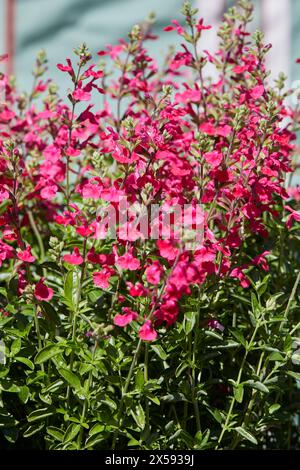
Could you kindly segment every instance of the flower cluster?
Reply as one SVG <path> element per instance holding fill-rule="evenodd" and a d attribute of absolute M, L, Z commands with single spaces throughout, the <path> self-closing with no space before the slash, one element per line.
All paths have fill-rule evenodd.
<path fill-rule="evenodd" d="M 55 297 L 61 302 L 60 291 L 51 288 L 51 261 L 56 263 L 65 282 L 69 273 L 79 273 L 78 306 L 83 299 L 82 289 L 85 282 L 91 281 L 96 289 L 110 293 L 112 300 L 105 322 L 122 328 L 130 324 L 137 325 L 142 341 L 156 340 L 158 327 L 173 325 L 179 316 L 181 300 L 210 283 L 231 279 L 247 288 L 251 281 L 247 273 L 253 268 L 268 271 L 269 250 L 250 255 L 243 252 L 243 245 L 250 240 L 267 239 L 269 218 L 282 217 L 276 208 L 280 203 L 288 213 L 287 228 L 300 221 L 300 214 L 286 202 L 289 196 L 284 187 L 285 175 L 290 172 L 295 136 L 293 124 L 298 115 L 286 105 L 281 80 L 273 90 L 268 85 L 264 57 L 268 50 L 259 32 L 250 39 L 243 22 L 238 26 L 228 18 L 227 30 L 220 30 L 221 47 L 215 56 L 201 51 L 202 37 L 210 26 L 199 20 L 191 7 L 184 4 L 185 26 L 174 20 L 164 31 L 176 31 L 185 41 L 181 49 L 168 59 L 161 72 L 145 47 L 145 43 L 156 39 L 146 24 L 133 27 L 128 39 L 99 52 L 101 61 L 106 55 L 121 74 L 109 80 L 105 66 L 91 64 L 91 56 L 85 44 L 76 50 L 77 64 L 69 58 L 57 68 L 70 77 L 72 88 L 68 93 L 69 104 L 59 98 L 55 84 L 42 78 L 47 64 L 43 52 L 37 59 L 34 88 L 29 96 L 19 94 L 7 76 L 0 74 L 0 85 L 5 91 L 5 102 L 0 104 L 0 181 L 1 223 L 0 262 L 4 270 L 10 271 L 17 280 L 17 294 L 38 304 Z M 118 223 L 122 214 L 120 206 L 125 199 L 133 207 L 138 204 L 149 210 L 154 205 L 170 209 L 190 205 L 192 221 L 196 208 L 202 206 L 201 237 L 191 250 L 175 230 L 167 237 L 161 215 L 151 222 L 159 231 L 158 239 L 146 238 L 132 210 L 125 224 Z M 115 238 L 110 238 L 106 225 L 108 207 L 113 208 L 116 215 Z M 218 80 L 208 82 L 205 78 L 205 64 L 212 63 L 219 72 Z M 221 328 L 215 319 L 207 323 L 213 328 Z M 226 42 L 230 36 L 230 52 L 226 54 Z"/>

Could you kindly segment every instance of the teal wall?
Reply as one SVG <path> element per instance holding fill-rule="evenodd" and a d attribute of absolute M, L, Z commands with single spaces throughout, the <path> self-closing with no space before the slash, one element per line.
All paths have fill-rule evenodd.
<path fill-rule="evenodd" d="M 109 43 L 115 44 L 118 38 L 125 37 L 133 25 L 141 21 L 153 10 L 157 15 L 157 21 L 154 31 L 162 34 L 159 42 L 149 42 L 149 49 L 157 59 L 162 58 L 169 45 L 179 40 L 175 33 L 161 33 L 162 28 L 169 24 L 171 19 L 180 17 L 180 10 L 183 0 L 17 0 L 17 21 L 16 28 L 17 36 L 16 75 L 19 83 L 28 88 L 32 81 L 30 73 L 30 67 L 38 50 L 42 48 L 46 49 L 52 76 L 60 85 L 65 86 L 66 75 L 56 70 L 56 63 L 64 61 L 66 57 L 72 56 L 72 49 L 85 41 L 94 54 Z"/>

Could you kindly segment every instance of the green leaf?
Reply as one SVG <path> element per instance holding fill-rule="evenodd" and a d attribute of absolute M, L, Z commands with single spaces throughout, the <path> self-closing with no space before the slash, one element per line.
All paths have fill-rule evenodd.
<path fill-rule="evenodd" d="M 63 378 L 68 382 L 70 386 L 77 390 L 81 390 L 82 389 L 80 380 L 78 376 L 74 373 L 68 369 L 64 368 L 59 368 L 58 371 Z"/>
<path fill-rule="evenodd" d="M 60 318 L 57 312 L 53 306 L 47 302 L 43 301 L 41 304 L 42 308 L 46 318 L 49 320 L 53 327 L 55 327 L 60 324 Z"/>
<path fill-rule="evenodd" d="M 223 419 L 221 414 L 219 410 L 217 409 L 212 409 L 208 408 L 208 410 L 214 418 L 218 423 L 221 423 Z"/>
<path fill-rule="evenodd" d="M 164 361 L 166 360 L 168 356 L 164 350 L 160 345 L 151 345 L 151 349 Z"/>
<path fill-rule="evenodd" d="M 59 345 L 48 345 L 40 351 L 38 353 L 35 358 L 35 363 L 37 364 L 41 364 L 50 359 L 63 351 L 61 351 L 61 346 Z"/>
<path fill-rule="evenodd" d="M 144 371 L 142 369 L 138 369 L 138 370 L 135 377 L 135 386 L 138 391 L 141 391 L 143 389 L 144 383 Z"/>
<path fill-rule="evenodd" d="M 57 440 L 61 442 L 62 442 L 64 435 L 63 431 L 58 428 L 49 426 L 47 429 L 47 433 L 51 436 L 55 438 Z"/>
<path fill-rule="evenodd" d="M 10 351 L 12 356 L 15 356 L 20 351 L 21 347 L 21 340 L 19 337 L 12 342 L 11 349 Z"/>
<path fill-rule="evenodd" d="M 52 407 L 45 407 L 47 408 L 42 408 L 34 411 L 29 414 L 27 418 L 28 420 L 28 422 L 32 422 L 45 419 L 46 418 L 55 414 L 55 409 Z"/>
<path fill-rule="evenodd" d="M 193 329 L 195 325 L 196 320 L 196 316 L 195 312 L 191 311 L 192 312 L 187 312 L 185 313 L 184 322 L 184 330 L 186 334 L 189 334 Z"/>
<path fill-rule="evenodd" d="M 253 313 L 256 318 L 259 316 L 261 309 L 259 302 L 254 292 L 251 292 L 251 299 L 252 311 Z"/>
<path fill-rule="evenodd" d="M 250 387 L 258 390 L 264 393 L 269 393 L 269 389 L 261 382 L 259 381 L 249 380 L 245 382 L 244 383 L 244 384 Z"/>
<path fill-rule="evenodd" d="M 131 410 L 131 413 L 135 421 L 139 428 L 143 430 L 145 427 L 145 414 L 143 409 L 141 405 L 140 404 L 136 406 L 135 411 Z"/>
<path fill-rule="evenodd" d="M 281 405 L 277 403 L 272 405 L 269 408 L 269 414 L 273 414 L 274 413 L 281 408 Z"/>
<path fill-rule="evenodd" d="M 285 358 L 278 352 L 274 352 L 270 354 L 269 359 L 271 361 L 277 361 L 281 362 L 285 360 Z"/>
<path fill-rule="evenodd" d="M 28 366 L 29 369 L 34 370 L 34 366 L 33 362 L 29 359 L 24 357 L 16 356 L 14 359 L 19 362 L 23 363 L 24 365 Z"/>
<path fill-rule="evenodd" d="M 243 384 L 239 384 L 238 386 L 233 388 L 234 396 L 236 400 L 238 403 L 242 403 L 244 394 L 244 389 Z"/>
<path fill-rule="evenodd" d="M 104 431 L 105 429 L 105 425 L 98 423 L 97 423 L 90 429 L 89 434 L 91 436 L 98 434 Z"/>
<path fill-rule="evenodd" d="M 91 437 L 90 435 L 86 441 L 85 446 L 87 448 L 89 448 L 100 442 L 104 440 L 105 436 L 103 433 L 99 433 L 92 436 Z"/>
<path fill-rule="evenodd" d="M 236 427 L 235 430 L 237 432 L 243 437 L 252 443 L 256 445 L 258 444 L 258 443 L 255 437 L 248 431 L 242 427 Z"/>
<path fill-rule="evenodd" d="M 300 381 L 300 373 L 295 372 L 291 371 L 288 371 L 287 374 L 288 375 L 292 377 L 297 381 Z"/>
<path fill-rule="evenodd" d="M 30 395 L 30 391 L 28 387 L 25 385 L 21 387 L 18 395 L 19 395 L 20 400 L 25 404 L 27 402 Z"/>
<path fill-rule="evenodd" d="M 30 437 L 35 434 L 42 430 L 45 425 L 44 423 L 41 423 L 37 424 L 28 426 L 26 430 L 23 435 L 25 437 Z"/>
<path fill-rule="evenodd" d="M 230 329 L 230 331 L 237 341 L 241 344 L 242 344 L 246 349 L 247 343 L 241 331 L 237 329 Z"/>
<path fill-rule="evenodd" d="M 65 443 L 72 441 L 78 434 L 81 428 L 80 424 L 75 424 L 73 423 L 69 425 L 66 431 L 64 436 L 63 441 Z"/>

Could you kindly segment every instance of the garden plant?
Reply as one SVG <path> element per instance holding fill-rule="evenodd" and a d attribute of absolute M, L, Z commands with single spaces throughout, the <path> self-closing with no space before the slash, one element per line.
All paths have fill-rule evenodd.
<path fill-rule="evenodd" d="M 34 81 L 31 93 L 19 92 L 13 78 L 0 73 L 0 449 L 72 450 L 123 449 L 294 449 L 300 446 L 299 420 L 300 416 L 300 319 L 299 296 L 300 234 L 299 189 L 293 184 L 297 158 L 300 109 L 282 73 L 272 86 L 264 59 L 271 46 L 265 44 L 262 32 L 248 33 L 253 7 L 244 0 L 226 13 L 218 32 L 220 49 L 212 56 L 205 48 L 206 23 L 189 3 L 183 3 L 181 24 L 174 19 L 162 34 L 177 31 L 181 45 L 168 53 L 160 66 L 147 53 L 147 43 L 157 39 L 151 31 L 152 18 L 132 28 L 127 39 L 99 51 L 96 65 L 85 43 L 76 49 L 74 55 L 56 66 L 70 80 L 70 89 L 61 92 L 48 77 L 46 52 L 40 51 L 33 71 Z M 217 78 L 209 79 L 207 65 L 215 70 Z"/>

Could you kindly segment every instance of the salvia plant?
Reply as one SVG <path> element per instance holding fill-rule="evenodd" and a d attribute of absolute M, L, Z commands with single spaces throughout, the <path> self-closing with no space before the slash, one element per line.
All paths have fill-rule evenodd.
<path fill-rule="evenodd" d="M 181 24 L 175 20 L 164 31 L 177 31 L 182 43 L 179 49 L 169 53 L 160 68 L 149 55 L 145 44 L 156 39 L 151 30 L 152 19 L 134 27 L 127 38 L 98 52 L 100 63 L 95 65 L 85 43 L 74 51 L 75 56 L 56 66 L 69 78 L 71 88 L 60 96 L 54 83 L 44 77 L 48 66 L 45 52 L 39 52 L 33 72 L 34 82 L 31 93 L 18 93 L 13 79 L 1 73 L 0 134 L 0 448 L 69 449 L 280 449 L 299 448 L 300 381 L 299 330 L 300 190 L 291 184 L 297 153 L 296 139 L 300 116 L 298 106 L 291 107 L 283 73 L 271 88 L 264 60 L 269 48 L 261 32 L 248 33 L 253 7 L 243 0 L 237 7 L 228 10 L 218 32 L 220 46 L 215 56 L 205 51 L 205 32 L 210 28 L 189 3 L 183 4 Z M 215 68 L 215 80 L 208 77 L 205 65 Z"/>

